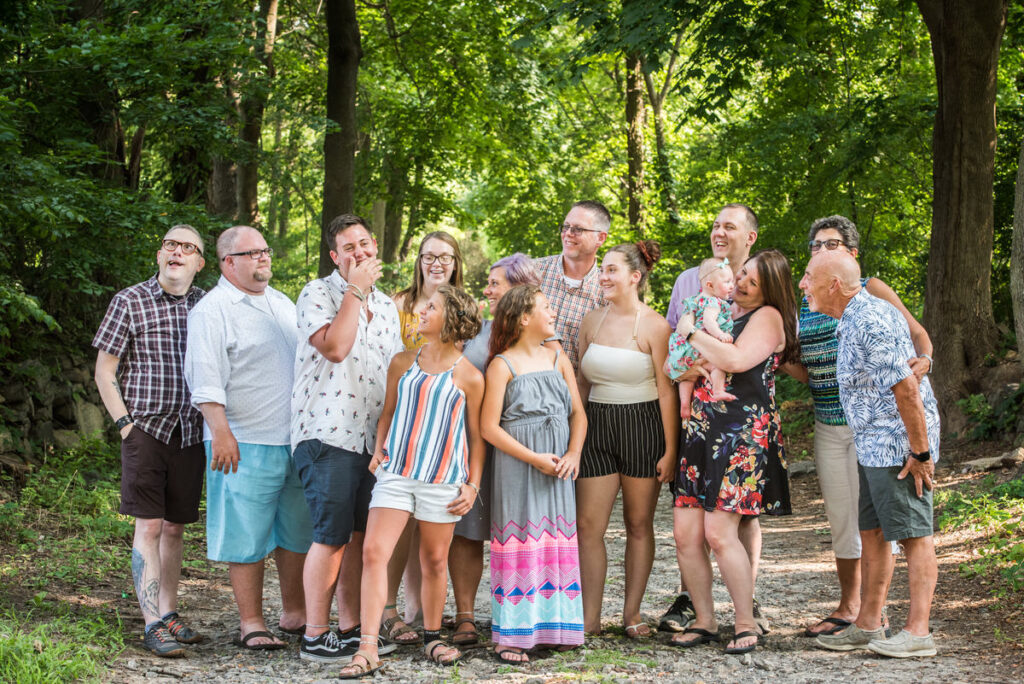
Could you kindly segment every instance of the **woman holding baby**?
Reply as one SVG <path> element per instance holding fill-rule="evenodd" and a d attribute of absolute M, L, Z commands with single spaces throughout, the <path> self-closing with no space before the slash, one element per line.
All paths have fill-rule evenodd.
<path fill-rule="evenodd" d="M 710 380 L 693 368 L 682 379 L 695 379 L 689 422 L 685 425 L 676 480 L 674 530 L 679 562 L 697 614 L 695 623 L 672 641 L 683 648 L 719 640 L 711 590 L 712 569 L 704 547 L 706 542 L 713 551 L 736 611 L 735 635 L 726 648 L 727 654 L 754 651 L 761 635 L 753 616 L 753 581 L 750 561 L 738 537 L 739 523 L 744 516 L 789 514 L 790 506 L 779 421 L 774 392 L 774 374 L 779 365 L 798 359 L 797 313 L 788 261 L 778 250 L 764 250 L 751 256 L 738 274 L 733 295 L 732 344 L 697 325 L 682 321 L 676 332 L 710 366 L 731 375 L 725 387 L 732 400 L 713 390 Z"/>

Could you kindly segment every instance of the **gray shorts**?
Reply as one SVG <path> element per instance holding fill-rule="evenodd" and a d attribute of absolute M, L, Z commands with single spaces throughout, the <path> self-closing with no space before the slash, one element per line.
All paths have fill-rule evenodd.
<path fill-rule="evenodd" d="M 858 464 L 860 488 L 859 503 L 859 529 L 863 531 L 881 528 L 886 541 L 896 541 L 933 535 L 933 497 L 931 491 L 925 489 L 922 497 L 917 497 L 914 479 L 909 475 L 903 480 L 896 479 L 903 467 L 867 467 Z"/>

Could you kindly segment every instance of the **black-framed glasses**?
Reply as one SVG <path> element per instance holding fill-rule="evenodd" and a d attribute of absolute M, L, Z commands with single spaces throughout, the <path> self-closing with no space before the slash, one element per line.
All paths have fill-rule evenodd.
<path fill-rule="evenodd" d="M 263 256 L 272 257 L 275 251 L 270 247 L 262 249 L 256 249 L 240 252 L 226 254 L 224 258 L 225 259 L 230 256 L 248 256 L 253 260 L 258 260 Z"/>
<path fill-rule="evenodd" d="M 585 232 L 593 232 L 597 233 L 602 231 L 569 224 L 562 224 L 560 227 L 560 233 L 564 234 L 568 233 L 573 236 L 578 236 Z"/>
<path fill-rule="evenodd" d="M 424 264 L 431 265 L 436 262 L 440 262 L 441 264 L 446 266 L 454 263 L 455 259 L 454 255 L 450 254 L 445 254 L 437 255 L 430 253 L 420 253 L 420 258 Z"/>
<path fill-rule="evenodd" d="M 808 242 L 808 246 L 811 253 L 817 253 L 823 247 L 827 250 L 831 251 L 837 249 L 840 245 L 845 246 L 845 244 L 842 240 L 833 238 L 834 239 L 820 240 L 812 240 Z"/>
<path fill-rule="evenodd" d="M 202 256 L 203 253 L 199 246 L 193 243 L 185 242 L 169 239 L 164 239 L 162 242 L 162 248 L 169 252 L 173 252 L 180 247 L 183 254 L 190 255 L 197 252 Z"/>

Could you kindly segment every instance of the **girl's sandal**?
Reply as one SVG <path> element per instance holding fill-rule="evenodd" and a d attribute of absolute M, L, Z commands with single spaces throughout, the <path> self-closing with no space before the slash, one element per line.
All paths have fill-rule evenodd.
<path fill-rule="evenodd" d="M 342 668 L 338 676 L 339 679 L 358 679 L 370 675 L 378 670 L 382 667 L 379 660 L 362 651 L 358 651 L 352 658 L 352 660 L 349 664 Z M 361 658 L 362 662 L 356 660 Z"/>
<path fill-rule="evenodd" d="M 460 661 L 462 654 L 458 649 L 448 645 L 440 638 L 425 645 L 425 651 L 428 658 L 436 664 L 447 666 L 451 666 Z M 440 649 L 446 649 L 440 653 L 436 652 Z"/>
<path fill-rule="evenodd" d="M 624 626 L 626 636 L 631 639 L 637 639 L 650 637 L 652 633 L 650 626 L 643 622 L 632 625 Z"/>
<path fill-rule="evenodd" d="M 393 643 L 400 645 L 406 645 L 419 643 L 422 639 L 420 635 L 415 629 L 404 623 L 400 616 L 396 615 L 382 621 L 383 637 Z M 412 638 L 402 638 L 411 634 Z"/>

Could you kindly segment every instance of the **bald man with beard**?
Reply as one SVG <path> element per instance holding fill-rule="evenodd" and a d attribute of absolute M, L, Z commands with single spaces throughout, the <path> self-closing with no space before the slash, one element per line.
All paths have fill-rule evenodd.
<path fill-rule="evenodd" d="M 818 635 L 816 644 L 830 650 L 846 651 L 862 648 L 890 657 L 934 656 L 937 652 L 928 624 L 937 576 L 937 562 L 934 548 L 932 486 L 939 445 L 939 420 L 937 404 L 927 377 L 918 382 L 906 360 L 915 356 L 907 321 L 893 305 L 868 293 L 860 284 L 860 267 L 849 252 L 822 250 L 813 256 L 800 283 L 810 309 L 838 319 L 836 372 L 842 408 L 854 437 L 860 482 L 859 526 L 862 545 L 863 599 L 855 623 L 832 635 Z M 893 569 L 889 544 L 897 540 L 906 551 L 910 588 L 910 609 L 902 632 L 888 639 L 881 621 Z"/>

